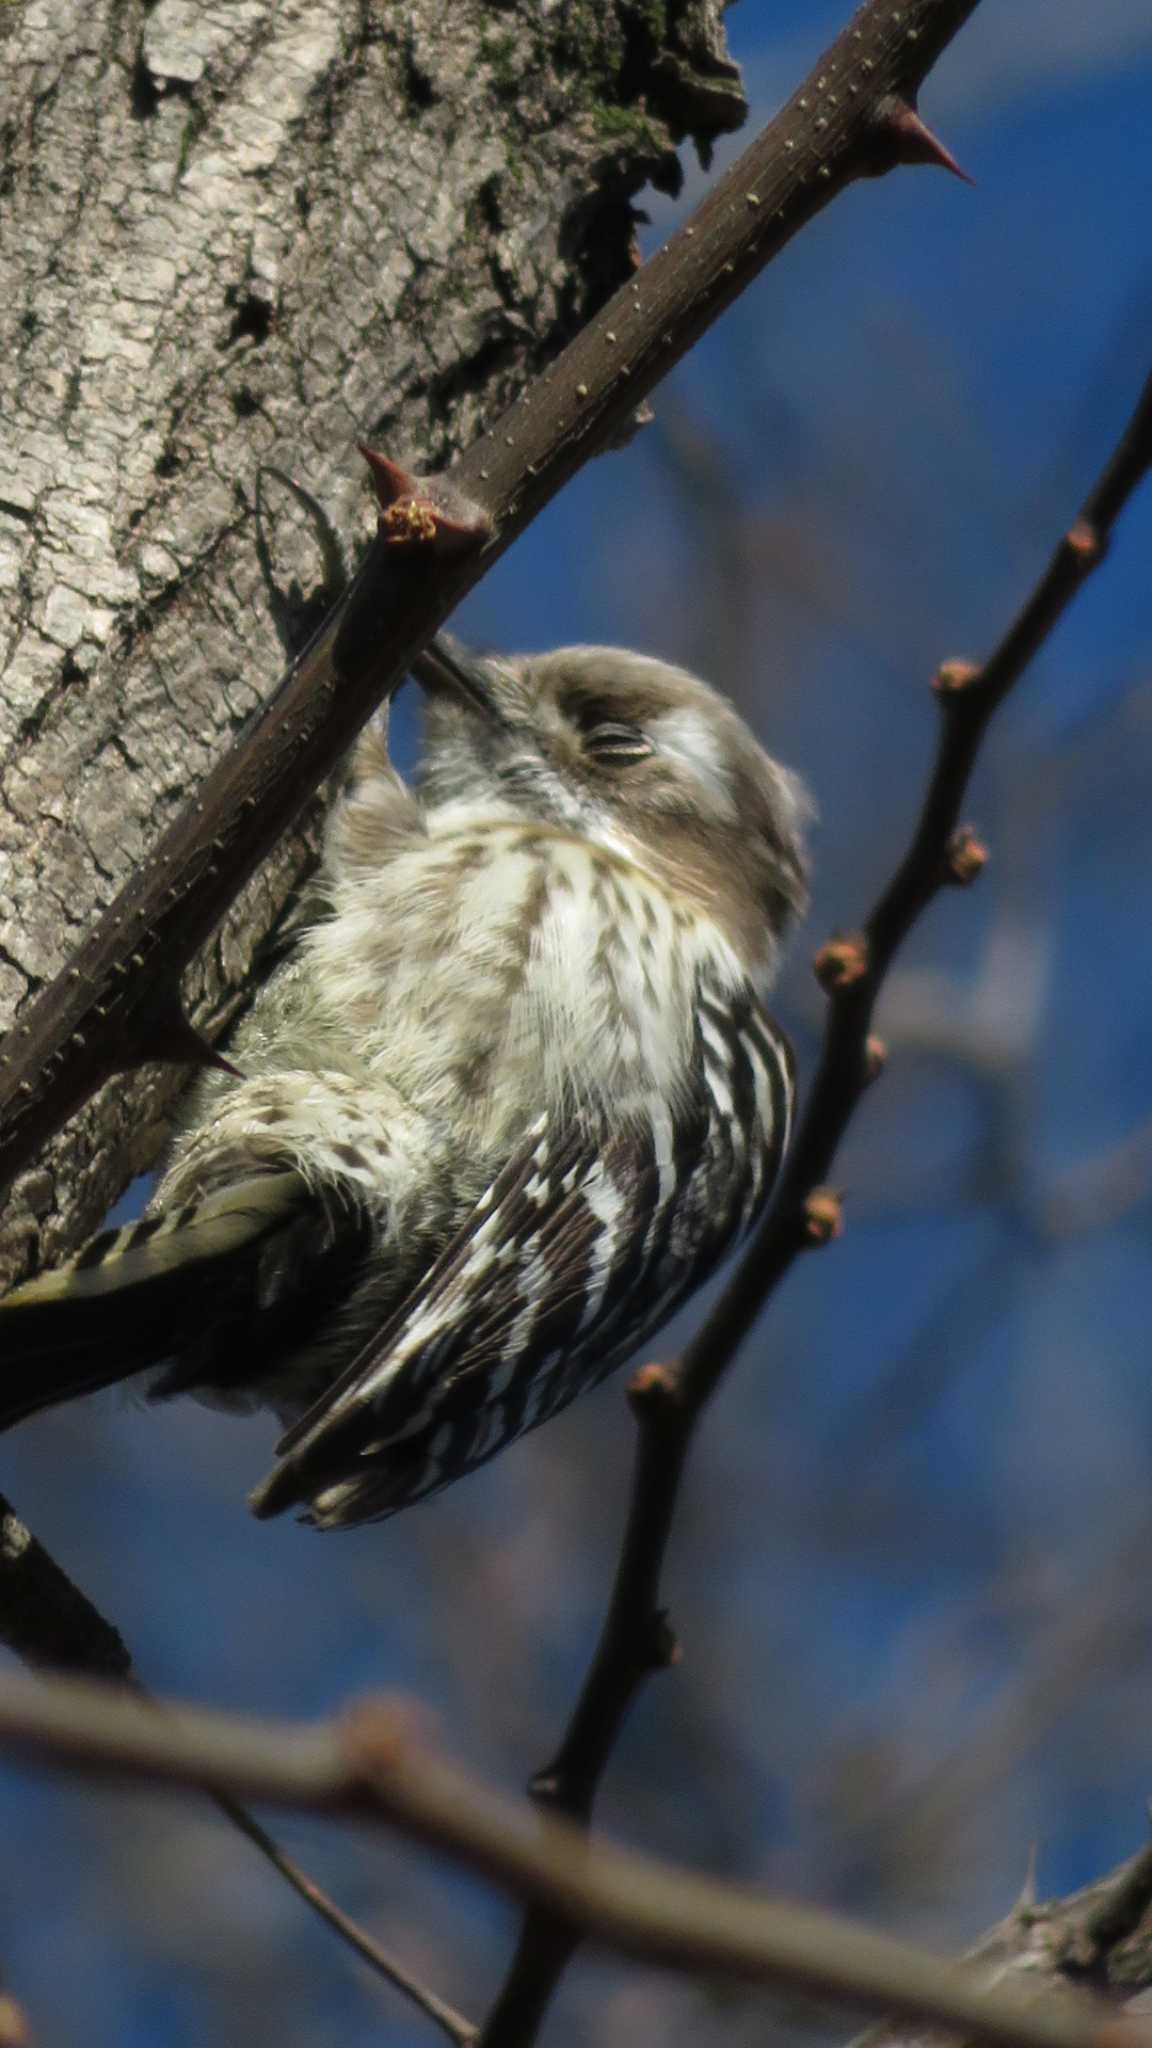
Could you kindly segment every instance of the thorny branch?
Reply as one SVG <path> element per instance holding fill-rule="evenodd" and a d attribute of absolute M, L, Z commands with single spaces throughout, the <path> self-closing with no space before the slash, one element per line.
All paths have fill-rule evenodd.
<path fill-rule="evenodd" d="M 213 1799 L 221 1814 L 236 1827 L 297 1894 L 361 1961 L 394 1987 L 461 2048 L 466 2048 L 477 2039 L 478 2030 L 472 2023 L 389 1954 L 317 1884 L 237 1799 L 226 1793 L 217 1792 Z"/>
<path fill-rule="evenodd" d="M 74 1680 L 10 1676 L 0 1684 L 0 1745 L 20 1753 L 98 1772 L 273 1802 L 391 1828 L 519 1896 L 535 1899 L 560 1921 L 634 1958 L 684 1973 L 762 1983 L 964 2030 L 1002 2048 L 1148 2048 L 1149 2034 L 1081 1993 L 1038 2003 L 1020 1990 L 977 1988 L 964 1968 L 835 1915 L 780 1902 L 588 1838 L 567 1820 L 532 1820 L 519 1801 L 493 1791 L 430 1753 L 420 1740 L 413 1713 L 400 1702 L 368 1701 L 334 1725 L 272 1723 L 169 1705 L 162 1713 L 124 1693 Z"/>
<path fill-rule="evenodd" d="M 180 1010 L 179 976 L 245 882 L 448 612 L 586 459 L 623 435 L 645 396 L 754 276 L 848 183 L 910 161 L 956 166 L 914 112 L 917 92 L 938 55 L 973 10 L 978 0 L 867 0 L 804 83 L 694 214 L 444 477 L 423 480 L 377 460 L 382 513 L 378 535 L 350 589 L 280 683 L 260 717 L 221 761 L 59 977 L 24 1011 L 0 1050 L 0 1184 L 6 1183 L 109 1074 L 148 1060 L 205 1058 Z"/>
<path fill-rule="evenodd" d="M 824 1042 L 808 1105 L 784 1170 L 778 1200 L 718 1305 L 682 1359 L 677 1376 L 682 1400 L 698 1409 L 711 1392 L 770 1294 L 802 1248 L 826 1240 L 833 1209 L 812 1204 L 861 1095 L 878 1073 L 884 1050 L 869 1034 L 877 997 L 892 960 L 921 913 L 944 887 L 971 883 L 984 865 L 984 850 L 968 828 L 958 828 L 960 810 L 980 745 L 990 721 L 1107 550 L 1116 520 L 1152 465 L 1152 383 L 1150 376 L 1115 449 L 1068 532 L 1059 541 L 1044 573 L 985 665 L 945 661 L 933 682 L 942 718 L 937 753 L 923 805 L 908 850 L 860 933 L 834 939 L 817 954 L 816 972 L 830 998 Z"/>
<path fill-rule="evenodd" d="M 131 1655 L 119 1632 L 63 1571 L 0 1495 L 0 1589 L 5 1643 L 32 1667 L 94 1677 L 129 1686 L 138 1700 L 145 1698 L 134 1673 Z M 221 1812 L 332 1930 L 367 1964 L 424 2011 L 461 2048 L 475 2038 L 475 2028 L 455 2010 L 411 1976 L 327 1896 L 236 1798 L 221 1790 L 214 1799 Z"/>
<path fill-rule="evenodd" d="M 814 962 L 829 1001 L 821 1058 L 773 1208 L 699 1333 L 674 1366 L 642 1368 L 630 1390 L 640 1429 L 628 1514 L 611 1600 L 596 1650 L 560 1750 L 532 1787 L 541 1804 L 585 1822 L 632 1700 L 647 1674 L 671 1656 L 673 1641 L 660 1603 L 660 1575 L 696 1422 L 752 1326 L 800 1252 L 826 1243 L 840 1231 L 840 1199 L 823 1184 L 855 1106 L 883 1065 L 883 1046 L 869 1034 L 875 1005 L 890 964 L 919 916 L 943 887 L 970 884 L 984 867 L 985 851 L 969 828 L 957 829 L 961 806 L 987 725 L 1108 548 L 1115 522 L 1152 465 L 1152 376 L 1114 451 L 1030 596 L 984 667 L 946 661 L 933 682 L 942 719 L 936 759 L 910 846 L 861 931 L 829 941 Z M 527 1914 L 508 1974 L 481 2036 L 482 2048 L 528 2048 L 577 1941 L 572 1925 L 536 1906 Z"/>
<path fill-rule="evenodd" d="M 963 1959 L 975 1976 L 988 1985 L 1085 1984 L 1113 1998 L 1131 1999 L 1152 1988 L 1152 1949 L 1147 1918 L 1152 1910 L 1152 1849 L 1147 1847 L 1099 1880 L 1064 1898 L 1038 1902 L 1031 1883 L 1006 1918 L 985 1933 Z M 851 2048 L 923 2048 L 923 2036 L 896 2020 L 869 2029 Z"/>

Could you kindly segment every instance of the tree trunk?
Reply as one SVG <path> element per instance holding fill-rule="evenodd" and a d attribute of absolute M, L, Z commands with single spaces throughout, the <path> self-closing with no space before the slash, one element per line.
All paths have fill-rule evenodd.
<path fill-rule="evenodd" d="M 274 575 L 260 564 L 253 512 L 258 465 L 270 461 L 304 479 L 346 536 L 366 531 L 368 497 L 352 444 L 366 435 L 425 471 L 441 467 L 625 277 L 633 260 L 631 197 L 646 179 L 668 186 L 679 176 L 674 144 L 688 131 L 702 142 L 742 118 L 743 96 L 724 49 L 719 0 L 511 0 L 217 0 L 11 0 L 0 8 L 2 167 L 0 226 L 0 390 L 7 446 L 0 485 L 0 585 L 7 597 L 0 718 L 0 1024 L 53 973 L 282 670 L 285 592 L 300 630 L 324 609 L 324 563 L 306 517 L 277 518 Z M 16 1186 L 0 1227 L 0 1282 L 58 1256 L 91 1229 L 129 1178 L 153 1162 L 182 1072 L 169 1066 L 111 1083 Z M 190 999 L 196 1018 L 214 1028 L 237 1007 L 253 955 L 310 859 L 307 825 L 271 858 L 197 967 Z"/>

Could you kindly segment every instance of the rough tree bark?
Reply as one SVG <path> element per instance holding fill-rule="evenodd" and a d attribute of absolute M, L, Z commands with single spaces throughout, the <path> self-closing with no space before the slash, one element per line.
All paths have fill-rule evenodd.
<path fill-rule="evenodd" d="M 633 195 L 645 181 L 675 184 L 677 142 L 738 126 L 745 103 L 724 46 L 719 0 L 605 0 L 553 9 L 540 0 L 411 0 L 387 9 L 369 0 L 54 0 L 0 6 L 0 396 L 6 454 L 0 479 L 0 669 L 0 1027 L 53 972 L 282 669 L 276 609 L 258 559 L 252 512 L 258 464 L 270 460 L 308 480 L 347 536 L 367 525 L 367 498 L 352 443 L 365 433 L 427 470 L 441 467 L 626 277 L 633 259 Z M 14 1189 L 0 1226 L 0 1285 L 78 1241 L 130 1177 L 153 1161 L 182 1070 L 153 1068 L 109 1086 Z M 192 1013 L 213 1028 L 238 1004 L 252 956 L 309 861 L 308 830 L 279 848 L 197 967 Z M 277 523 L 275 584 L 293 595 L 301 631 L 324 608 L 323 563 L 302 519 Z"/>

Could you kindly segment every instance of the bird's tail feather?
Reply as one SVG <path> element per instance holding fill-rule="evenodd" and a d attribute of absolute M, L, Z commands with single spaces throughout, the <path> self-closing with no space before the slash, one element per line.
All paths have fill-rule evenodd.
<path fill-rule="evenodd" d="M 159 1361 L 178 1348 L 190 1318 L 202 1319 L 205 1290 L 222 1290 L 256 1260 L 267 1241 L 297 1215 L 307 1190 L 295 1172 L 258 1175 L 191 1204 L 98 1235 L 76 1258 L 21 1285 L 0 1300 L 0 1430 L 45 1407 L 119 1381 Z"/>

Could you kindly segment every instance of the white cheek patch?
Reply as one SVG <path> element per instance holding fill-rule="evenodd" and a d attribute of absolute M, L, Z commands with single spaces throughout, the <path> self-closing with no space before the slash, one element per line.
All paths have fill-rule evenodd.
<path fill-rule="evenodd" d="M 723 815 L 735 822 L 737 811 L 723 752 L 709 723 L 693 709 L 681 707 L 662 713 L 648 721 L 648 729 L 660 752 L 682 765 L 706 786 Z"/>

